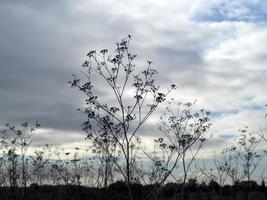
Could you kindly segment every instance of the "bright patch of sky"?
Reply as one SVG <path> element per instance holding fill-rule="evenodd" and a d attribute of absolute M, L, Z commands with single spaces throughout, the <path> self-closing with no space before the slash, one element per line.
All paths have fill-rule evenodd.
<path fill-rule="evenodd" d="M 238 21 L 253 22 L 258 23 L 267 21 L 267 2 L 264 0 L 237 0 L 239 1 L 233 0 L 220 0 L 216 1 L 211 1 L 211 3 L 205 2 L 210 5 L 207 10 L 203 10 L 198 13 L 194 14 L 194 18 L 199 21 L 207 21 L 211 22 L 214 21 L 218 22 L 227 21 Z"/>

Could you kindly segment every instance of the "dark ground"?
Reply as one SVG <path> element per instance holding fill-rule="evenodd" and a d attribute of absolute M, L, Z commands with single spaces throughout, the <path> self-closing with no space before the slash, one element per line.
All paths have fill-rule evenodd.
<path fill-rule="evenodd" d="M 152 199 L 163 200 L 179 199 L 188 200 L 261 200 L 267 200 L 267 189 L 264 184 L 259 185 L 254 182 L 244 182 L 231 186 L 227 185 L 222 187 L 215 182 L 211 182 L 209 185 L 203 184 L 193 184 L 187 183 L 184 187 L 180 184 L 169 183 L 160 188 L 155 185 L 146 185 L 134 184 L 131 186 L 132 190 L 132 195 L 134 200 L 148 200 Z M 27 188 L 26 193 L 23 192 L 23 188 L 15 187 L 17 188 L 3 187 L 0 188 L 0 200 L 73 200 L 124 200 L 128 199 L 128 187 L 122 182 L 117 182 L 112 184 L 107 188 L 90 188 L 81 186 L 67 185 L 52 186 L 48 185 L 39 186 L 34 184 Z"/>

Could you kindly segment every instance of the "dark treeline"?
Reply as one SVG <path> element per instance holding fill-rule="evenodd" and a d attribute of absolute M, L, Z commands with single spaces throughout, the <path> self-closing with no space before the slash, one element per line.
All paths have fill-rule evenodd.
<path fill-rule="evenodd" d="M 249 200 L 247 199 L 263 200 L 267 199 L 267 189 L 264 183 L 259 185 L 253 181 L 246 181 L 232 185 L 220 186 L 217 182 L 211 181 L 208 185 L 204 182 L 199 184 L 194 180 L 190 180 L 185 184 L 169 183 L 159 188 L 159 185 L 143 185 L 135 183 L 131 185 L 132 193 L 132 198 L 135 200 L 147 200 L 151 199 L 168 200 L 173 199 L 196 200 L 213 200 L 217 199 L 224 200 Z M 74 185 L 60 185 L 56 186 L 48 185 L 41 185 L 33 184 L 26 188 L 26 194 L 23 194 L 23 188 L 17 187 L 11 192 L 11 187 L 0 187 L 0 200 L 11 200 L 9 199 L 17 200 L 25 199 L 32 200 L 95 200 L 93 199 L 101 200 L 124 200 L 128 199 L 128 185 L 124 182 L 119 181 L 110 185 L 106 188 L 87 187 Z M 183 192 L 183 197 L 181 196 Z"/>
<path fill-rule="evenodd" d="M 238 130 L 239 138 L 212 158 L 207 157 L 200 160 L 199 155 L 205 155 L 208 150 L 204 148 L 209 140 L 207 136 L 211 126 L 211 112 L 205 109 L 196 109 L 195 102 L 181 102 L 169 95 L 176 90 L 176 86 L 172 83 L 164 92 L 157 84 L 155 78 L 158 72 L 152 68 L 152 61 L 147 61 L 147 66 L 136 69 L 135 60 L 137 56 L 130 51 L 129 46 L 131 39 L 130 35 L 116 44 L 116 50 L 110 54 L 106 48 L 98 52 L 93 50 L 88 53 L 86 60 L 83 64 L 82 79 L 73 74 L 73 80 L 68 82 L 72 88 L 76 89 L 85 96 L 83 108 L 78 109 L 84 117 L 82 124 L 82 129 L 86 134 L 87 148 L 77 147 L 65 150 L 57 149 L 47 144 L 36 146 L 33 141 L 34 133 L 42 126 L 37 122 L 33 125 L 26 122 L 18 126 L 7 124 L 1 129 L 0 136 L 0 199 L 65 199 L 139 199 L 179 199 L 183 200 L 190 199 L 230 200 L 245 199 L 266 199 L 265 174 L 264 170 L 260 171 L 259 166 L 266 153 L 265 149 L 260 148 L 262 143 L 267 141 L 262 131 L 252 131 L 247 127 Z M 149 137 L 150 141 L 142 142 L 145 136 L 141 134 L 141 129 L 156 110 L 161 109 L 160 117 L 156 120 L 150 120 L 158 123 L 154 138 Z M 153 123 L 147 130 L 156 127 Z M 111 92 L 106 96 L 100 96 L 107 92 Z M 97 87 L 100 82 L 102 87 Z"/>

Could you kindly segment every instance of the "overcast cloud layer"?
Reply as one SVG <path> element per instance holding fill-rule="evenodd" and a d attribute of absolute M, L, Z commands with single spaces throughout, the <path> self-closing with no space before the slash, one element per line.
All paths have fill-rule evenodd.
<path fill-rule="evenodd" d="M 236 134 L 238 129 L 247 126 L 256 131 L 261 127 L 266 132 L 267 128 L 264 116 L 264 106 L 267 102 L 267 53 L 266 49 L 267 39 L 267 1 L 253 0 L 230 1 L 186 0 L 151 0 L 143 1 L 139 0 L 107 1 L 102 0 L 76 1 L 65 0 L 51 1 L 40 1 L 36 0 L 22 1 L 17 0 L 12 1 L 4 0 L 0 4 L 0 121 L 2 125 L 8 122 L 20 123 L 26 120 L 33 122 L 37 119 L 46 130 L 36 136 L 36 140 L 40 142 L 59 144 L 67 144 L 78 141 L 84 137 L 80 130 L 83 116 L 75 110 L 82 105 L 82 96 L 67 85 L 72 73 L 79 73 L 81 63 L 90 49 L 114 49 L 114 43 L 130 33 L 133 37 L 132 47 L 141 60 L 152 59 L 159 72 L 159 81 L 163 89 L 174 82 L 179 86 L 175 95 L 179 100 L 190 101 L 197 99 L 198 108 L 203 107 L 212 111 L 212 121 L 213 125 L 211 132 L 219 143 L 226 143 Z M 142 134 L 150 136 L 157 131 L 155 127 L 156 121 L 150 120 L 147 127 L 143 129 Z M 102 90 L 103 94 L 108 91 Z"/>

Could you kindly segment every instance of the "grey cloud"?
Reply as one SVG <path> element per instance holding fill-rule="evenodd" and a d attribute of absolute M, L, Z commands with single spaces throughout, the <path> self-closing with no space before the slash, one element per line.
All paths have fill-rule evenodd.
<path fill-rule="evenodd" d="M 85 56 L 88 50 L 87 47 L 96 48 L 98 43 L 94 41 L 95 34 L 102 33 L 108 37 L 115 37 L 116 32 L 120 32 L 124 25 L 107 17 L 108 13 L 99 14 L 96 9 L 89 12 L 90 15 L 83 15 L 80 17 L 72 7 L 71 1 L 56 1 L 51 4 L 38 1 L 28 1 L 25 4 L 20 1 L 5 1 L 1 6 L 1 12 L 0 17 L 6 20 L 1 20 L 0 57 L 1 63 L 0 82 L 1 102 L 0 107 L 1 111 L 1 115 L 0 123 L 5 123 L 9 121 L 19 122 L 27 120 L 38 120 L 44 127 L 57 129 L 70 130 L 79 130 L 83 117 L 75 109 L 81 107 L 82 101 L 82 96 L 67 85 L 67 81 L 72 79 L 71 74 L 75 73 L 79 74 L 81 61 Z M 117 24 L 116 31 L 106 34 L 112 23 Z M 83 26 L 88 28 L 82 31 Z M 99 23 L 103 25 L 99 27 Z"/>
<path fill-rule="evenodd" d="M 175 23 L 167 30 L 157 25 L 158 20 L 163 23 L 163 19 L 157 19 L 157 15 L 152 8 L 153 15 L 148 15 L 142 10 L 143 18 L 135 17 L 130 11 L 116 12 L 116 9 L 120 8 L 119 3 L 112 7 L 112 2 L 108 4 L 96 1 L 77 1 L 64 0 L 48 2 L 32 0 L 27 2 L 15 1 L 1 1 L 0 12 L 0 30 L 0 123 L 30 121 L 38 120 L 46 128 L 63 131 L 80 131 L 83 117 L 76 109 L 82 106 L 84 97 L 77 90 L 69 88 L 67 81 L 71 79 L 71 73 L 80 74 L 81 64 L 87 52 L 92 49 L 114 49 L 114 42 L 131 33 L 134 37 L 132 48 L 140 57 L 139 63 L 145 62 L 145 58 L 154 60 L 154 66 L 158 69 L 159 73 L 157 80 L 163 90 L 170 84 L 175 83 L 179 86 L 181 93 L 176 96 L 186 98 L 185 91 L 194 91 L 195 98 L 206 99 L 205 103 L 210 104 L 214 103 L 215 111 L 223 111 L 218 105 L 228 102 L 228 97 L 241 104 L 245 102 L 241 99 L 244 95 L 253 96 L 265 90 L 266 70 L 250 73 L 235 60 L 231 61 L 222 60 L 218 63 L 207 63 L 203 58 L 205 52 L 215 46 L 220 44 L 224 30 L 209 29 L 208 25 L 204 23 L 189 22 L 189 25 Z M 146 124 L 138 133 L 146 135 L 154 135 L 158 134 L 156 126 Z M 110 101 L 110 91 L 102 87 L 96 87 L 97 91 L 106 101 Z M 265 60 L 265 55 L 259 55 L 254 56 L 252 60 L 264 66 Z M 239 77 L 242 85 L 227 86 L 226 85 Z M 100 80 L 95 81 L 96 86 L 104 86 Z M 232 109 L 232 105 L 228 104 L 221 107 Z M 50 138 L 38 138 L 45 141 Z M 214 82 L 210 82 L 209 78 L 213 78 Z M 238 93 L 241 88 L 247 88 Z M 262 93 L 261 98 L 267 98 Z M 258 93 L 254 91 L 256 86 Z M 84 6 L 87 2 L 88 6 Z"/>
<path fill-rule="evenodd" d="M 77 133 L 77 131 L 74 135 L 72 132 L 51 129 L 49 132 L 43 133 L 38 133 L 38 132 L 32 135 L 33 145 L 36 146 L 42 146 L 45 144 L 53 145 L 54 146 L 69 145 L 75 143 L 79 144 L 83 144 L 83 143 L 85 140 L 86 135 L 82 133 Z"/>

